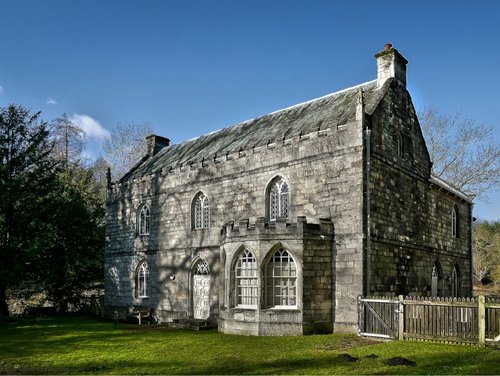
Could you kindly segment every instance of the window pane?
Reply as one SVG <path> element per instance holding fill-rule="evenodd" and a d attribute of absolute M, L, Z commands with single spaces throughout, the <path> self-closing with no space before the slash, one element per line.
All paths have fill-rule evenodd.
<path fill-rule="evenodd" d="M 258 289 L 255 287 L 258 285 L 256 260 L 252 253 L 247 250 L 241 253 L 236 264 L 236 293 L 237 295 L 236 304 L 243 305 L 251 305 L 253 306 L 258 304 Z"/>
<path fill-rule="evenodd" d="M 294 261 L 290 254 L 286 250 L 280 249 L 273 256 L 270 260 L 266 268 L 266 303 L 270 306 L 281 305 L 288 306 L 292 306 L 296 305 L 296 301 L 295 297 L 296 293 L 295 287 L 296 283 L 296 266 Z"/>

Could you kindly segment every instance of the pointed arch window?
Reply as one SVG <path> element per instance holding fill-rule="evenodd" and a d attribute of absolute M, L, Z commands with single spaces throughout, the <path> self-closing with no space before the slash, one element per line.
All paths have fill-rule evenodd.
<path fill-rule="evenodd" d="M 254 256 L 249 250 L 245 249 L 239 256 L 235 265 L 236 291 L 236 305 L 241 307 L 242 306 L 256 308 L 258 304 L 259 293 L 258 280 L 258 270 L 256 258 Z"/>
<path fill-rule="evenodd" d="M 401 132 L 398 132 L 396 135 L 396 145 L 397 155 L 402 158 L 404 157 L 405 153 L 404 137 L 403 136 Z"/>
<path fill-rule="evenodd" d="M 194 275 L 209 275 L 210 273 L 209 267 L 208 263 L 204 260 L 200 260 L 196 265 L 194 269 Z"/>
<path fill-rule="evenodd" d="M 457 266 L 455 266 L 452 271 L 450 276 L 451 282 L 451 293 L 452 297 L 459 297 L 460 295 L 460 288 L 459 284 L 460 280 Z"/>
<path fill-rule="evenodd" d="M 278 177 L 270 183 L 268 190 L 268 206 L 269 220 L 274 221 L 279 217 L 289 218 L 290 192 L 288 183 L 281 177 Z"/>
<path fill-rule="evenodd" d="M 138 215 L 138 233 L 140 236 L 149 235 L 150 229 L 150 211 L 147 205 L 142 205 L 139 210 Z"/>
<path fill-rule="evenodd" d="M 443 283 L 442 272 L 440 264 L 438 260 L 436 260 L 433 265 L 431 275 L 431 296 L 434 297 L 438 297 L 443 296 Z"/>
<path fill-rule="evenodd" d="M 196 195 L 194 200 L 193 217 L 193 225 L 194 229 L 200 229 L 209 227 L 210 219 L 210 205 L 208 197 L 204 194 L 200 192 Z"/>
<path fill-rule="evenodd" d="M 139 265 L 137 269 L 136 276 L 136 297 L 141 298 L 149 297 L 148 296 L 148 283 L 149 271 L 147 263 L 144 261 L 139 264 Z"/>
<path fill-rule="evenodd" d="M 297 270 L 295 261 L 289 252 L 284 249 L 278 249 L 269 260 L 266 267 L 266 276 L 265 283 L 266 305 L 269 307 L 296 307 L 297 303 Z"/>
<path fill-rule="evenodd" d="M 451 234 L 453 238 L 458 238 L 459 236 L 459 213 L 458 206 L 455 204 L 452 210 L 451 217 Z"/>

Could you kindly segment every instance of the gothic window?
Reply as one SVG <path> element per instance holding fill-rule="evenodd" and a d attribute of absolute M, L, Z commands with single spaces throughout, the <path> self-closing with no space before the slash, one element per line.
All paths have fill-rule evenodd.
<path fill-rule="evenodd" d="M 136 297 L 143 298 L 147 297 L 148 280 L 149 272 L 147 264 L 144 260 L 143 262 L 141 262 L 137 269 L 136 276 Z"/>
<path fill-rule="evenodd" d="M 209 228 L 210 212 L 209 200 L 207 196 L 200 192 L 196 195 L 194 200 L 193 217 L 193 221 L 194 229 Z"/>
<path fill-rule="evenodd" d="M 272 181 L 268 189 L 268 207 L 269 219 L 273 221 L 280 217 L 289 218 L 290 193 L 288 184 L 282 177 L 278 177 Z"/>
<path fill-rule="evenodd" d="M 278 249 L 273 255 L 268 262 L 266 268 L 266 278 L 265 282 L 266 304 L 269 307 L 295 307 L 297 304 L 297 271 L 295 262 L 289 252 L 284 249 Z"/>
<path fill-rule="evenodd" d="M 138 234 L 141 236 L 145 235 L 149 235 L 150 227 L 150 212 L 149 208 L 145 205 L 142 205 L 140 209 L 138 215 Z"/>
<path fill-rule="evenodd" d="M 459 275 L 457 266 L 456 265 L 453 269 L 450 277 L 451 281 L 451 293 L 452 297 L 458 297 L 460 296 L 459 279 Z"/>
<path fill-rule="evenodd" d="M 210 273 L 208 263 L 204 260 L 202 260 L 197 263 L 195 268 L 194 271 L 194 275 L 209 275 Z"/>
<path fill-rule="evenodd" d="M 434 297 L 442 296 L 443 294 L 443 284 L 442 273 L 440 264 L 438 260 L 436 260 L 433 265 L 431 275 L 431 296 Z"/>
<path fill-rule="evenodd" d="M 258 283 L 258 269 L 256 260 L 253 254 L 249 250 L 245 249 L 239 256 L 235 265 L 236 291 L 236 306 L 245 306 L 256 307 L 258 303 L 259 292 Z"/>
<path fill-rule="evenodd" d="M 398 156 L 403 158 L 405 153 L 404 143 L 404 139 L 402 133 L 400 132 L 398 132 L 396 136 L 396 144 L 397 154 Z"/>
<path fill-rule="evenodd" d="M 458 238 L 459 236 L 459 215 L 458 206 L 454 204 L 451 215 L 451 234 L 453 238 Z"/>

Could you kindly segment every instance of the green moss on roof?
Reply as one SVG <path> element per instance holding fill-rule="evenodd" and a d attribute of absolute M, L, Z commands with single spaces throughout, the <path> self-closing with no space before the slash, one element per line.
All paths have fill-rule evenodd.
<path fill-rule="evenodd" d="M 385 89 L 377 90 L 376 81 L 372 81 L 361 85 L 306 102 L 237 124 L 209 134 L 165 148 L 152 158 L 144 159 L 120 180 L 122 181 L 159 171 L 163 168 L 168 168 L 214 158 L 215 155 L 220 156 L 241 150 L 245 150 L 305 134 L 339 125 L 343 125 L 355 120 L 357 101 L 359 90 L 363 91 L 366 113 L 373 111 Z"/>

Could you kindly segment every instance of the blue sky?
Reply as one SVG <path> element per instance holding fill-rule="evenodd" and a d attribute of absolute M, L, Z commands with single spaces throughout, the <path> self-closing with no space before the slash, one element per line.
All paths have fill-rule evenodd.
<path fill-rule="evenodd" d="M 408 87 L 418 109 L 432 104 L 445 113 L 460 113 L 479 122 L 491 125 L 500 140 L 500 21 L 500 0 L 457 1 L 383 1 L 318 1 L 312 0 L 256 1 L 80 0 L 0 0 L 0 106 L 18 102 L 33 110 L 41 110 L 44 119 L 51 120 L 65 113 L 86 128 L 88 136 L 87 154 L 98 155 L 100 142 L 117 122 L 149 122 L 157 133 L 168 137 L 176 143 L 285 107 L 377 78 L 374 56 L 389 41 L 408 59 Z M 475 209 L 475 217 L 500 220 L 499 191 L 490 194 L 490 203 L 477 202 Z"/>

